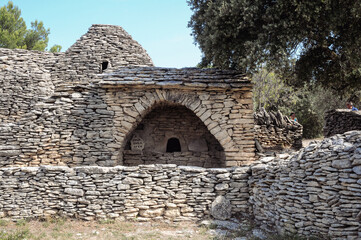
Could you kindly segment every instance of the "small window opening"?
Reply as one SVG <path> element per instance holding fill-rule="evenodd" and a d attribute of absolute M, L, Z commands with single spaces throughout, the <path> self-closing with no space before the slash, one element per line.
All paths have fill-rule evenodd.
<path fill-rule="evenodd" d="M 109 62 L 107 61 L 103 61 L 105 62 L 102 62 L 101 66 L 101 70 L 102 72 L 108 68 L 108 66 Z"/>
<path fill-rule="evenodd" d="M 179 140 L 176 138 L 170 138 L 167 143 L 167 147 L 166 152 L 181 152 L 181 146 Z"/>

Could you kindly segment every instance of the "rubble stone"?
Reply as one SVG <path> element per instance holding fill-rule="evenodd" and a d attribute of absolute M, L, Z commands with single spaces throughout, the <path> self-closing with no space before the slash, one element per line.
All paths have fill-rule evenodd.
<path fill-rule="evenodd" d="M 290 148 L 299 149 L 302 147 L 302 137 L 303 129 L 302 125 L 297 122 L 291 120 L 286 116 L 284 116 L 279 110 L 277 113 L 271 112 L 267 112 L 263 107 L 260 110 L 254 113 L 256 145 L 259 152 L 270 149 L 275 150 L 273 149 L 281 150 L 286 148 Z"/>
<path fill-rule="evenodd" d="M 361 130 L 361 111 L 352 111 L 348 109 L 336 109 L 326 112 L 325 117 L 325 125 L 323 130 L 324 134 L 325 137 L 329 137 L 332 136 L 336 134 L 340 134 L 344 133 L 348 131 L 357 130 Z"/>

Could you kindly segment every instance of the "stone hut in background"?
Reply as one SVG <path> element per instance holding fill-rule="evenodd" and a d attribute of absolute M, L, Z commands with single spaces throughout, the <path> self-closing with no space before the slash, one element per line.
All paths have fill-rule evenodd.
<path fill-rule="evenodd" d="M 21 50 L 0 49 L 0 82 L 2 86 L 0 96 L 0 167 L 13 166 L 62 165 L 72 166 L 91 165 L 108 166 L 125 165 L 130 166 L 142 164 L 163 163 L 209 167 L 239 166 L 252 162 L 255 158 L 254 123 L 252 105 L 252 85 L 249 79 L 238 72 L 195 68 L 175 69 L 154 67 L 151 59 L 143 48 L 120 27 L 107 25 L 95 25 L 64 53 L 55 53 Z"/>

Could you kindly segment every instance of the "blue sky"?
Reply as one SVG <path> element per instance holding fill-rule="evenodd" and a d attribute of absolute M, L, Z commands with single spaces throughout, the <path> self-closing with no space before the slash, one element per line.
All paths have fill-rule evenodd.
<path fill-rule="evenodd" d="M 22 12 L 22 16 L 29 27 L 31 22 L 35 20 L 39 20 L 43 21 L 46 28 L 50 28 L 49 43 L 49 47 L 58 44 L 62 46 L 64 51 L 85 33 L 92 24 L 108 24 L 121 26 L 137 41 L 143 46 L 153 60 L 155 66 L 164 67 L 193 67 L 201 60 L 201 53 L 198 47 L 194 45 L 194 41 L 192 36 L 190 36 L 191 30 L 187 26 L 192 13 L 185 0 L 13 0 L 14 4 L 19 7 Z M 6 5 L 8 0 L 0 0 L 0 6 Z"/>

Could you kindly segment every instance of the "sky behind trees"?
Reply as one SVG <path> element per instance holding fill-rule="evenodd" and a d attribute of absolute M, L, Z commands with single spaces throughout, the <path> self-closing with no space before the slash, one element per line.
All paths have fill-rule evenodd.
<path fill-rule="evenodd" d="M 45 28 L 50 28 L 49 42 L 48 47 L 58 44 L 62 46 L 62 51 L 66 51 L 71 45 L 85 33 L 92 24 L 103 24 L 118 25 L 122 27 L 137 41 L 143 46 L 153 60 L 155 66 L 164 67 L 194 67 L 201 60 L 201 53 L 198 47 L 194 45 L 193 37 L 190 35 L 191 31 L 187 26 L 192 13 L 185 0 L 77 0 L 12 0 L 14 4 L 22 11 L 22 16 L 29 28 L 32 21 L 39 20 L 43 21 Z M 9 0 L 0 0 L 0 6 L 5 6 Z"/>

